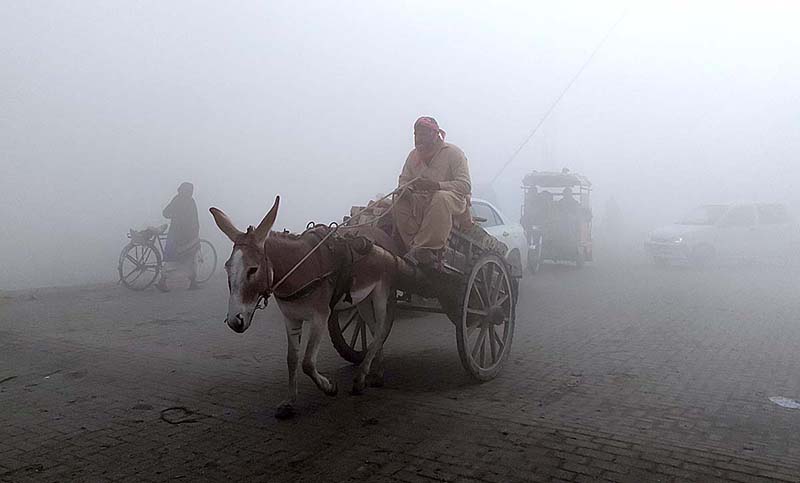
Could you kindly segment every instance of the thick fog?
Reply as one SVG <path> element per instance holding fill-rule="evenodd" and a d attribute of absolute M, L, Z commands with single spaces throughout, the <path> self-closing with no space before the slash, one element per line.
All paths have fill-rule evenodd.
<path fill-rule="evenodd" d="M 521 176 L 532 170 L 571 168 L 593 180 L 596 223 L 601 230 L 605 201 L 615 196 L 635 241 L 652 227 L 674 219 L 696 204 L 723 201 L 783 201 L 798 207 L 800 100 L 800 7 L 790 2 L 584 2 L 203 2 L 13 1 L 0 2 L 0 222 L 0 289 L 116 280 L 116 261 L 128 228 L 162 223 L 161 211 L 182 181 L 193 181 L 201 219 L 201 236 L 214 239 L 223 258 L 230 248 L 210 220 L 208 206 L 223 208 L 241 226 L 257 223 L 278 193 L 283 201 L 277 227 L 299 230 L 309 221 L 339 220 L 353 206 L 392 189 L 412 143 L 412 124 L 419 115 L 432 115 L 469 158 L 476 196 L 491 196 L 487 186 L 627 8 L 626 14 L 542 127 L 491 187 L 499 205 L 511 218 L 519 218 Z"/>

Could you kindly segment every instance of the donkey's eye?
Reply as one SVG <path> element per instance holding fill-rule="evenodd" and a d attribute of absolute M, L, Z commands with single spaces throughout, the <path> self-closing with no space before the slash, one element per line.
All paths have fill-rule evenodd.
<path fill-rule="evenodd" d="M 255 275 L 258 270 L 258 267 L 249 267 L 246 273 L 248 278 L 250 278 Z"/>

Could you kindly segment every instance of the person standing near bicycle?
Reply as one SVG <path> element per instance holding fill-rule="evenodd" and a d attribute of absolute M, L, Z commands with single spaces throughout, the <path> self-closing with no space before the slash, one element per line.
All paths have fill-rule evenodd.
<path fill-rule="evenodd" d="M 189 290 L 200 288 L 197 282 L 197 274 L 196 253 L 199 248 L 199 227 L 197 207 L 193 195 L 193 183 L 184 182 L 178 187 L 177 194 L 163 210 L 163 216 L 171 221 L 164 249 L 164 258 L 165 266 L 160 279 L 156 286 L 160 291 L 168 292 L 167 279 L 169 273 L 180 269 L 185 272 L 190 282 Z"/>

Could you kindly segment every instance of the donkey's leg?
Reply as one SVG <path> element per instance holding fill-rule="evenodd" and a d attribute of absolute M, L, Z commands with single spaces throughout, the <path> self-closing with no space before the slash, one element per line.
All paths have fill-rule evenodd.
<path fill-rule="evenodd" d="M 297 369 L 298 365 L 302 330 L 302 320 L 292 320 L 285 318 L 284 322 L 288 340 L 287 355 L 287 363 L 289 375 L 288 392 L 287 399 L 282 402 L 276 411 L 275 416 L 280 419 L 291 418 L 294 414 L 294 406 L 297 396 Z"/>
<path fill-rule="evenodd" d="M 382 367 L 383 353 L 382 347 L 377 353 L 371 365 L 366 377 L 366 385 L 373 387 L 383 387 L 383 365 Z M 377 323 L 375 319 L 375 308 L 368 297 L 366 300 L 359 304 L 357 309 L 360 316 L 365 322 L 373 340 L 377 331 Z"/>
<path fill-rule="evenodd" d="M 367 311 L 370 304 L 373 313 L 375 325 L 374 337 L 365 354 L 364 359 L 356 371 L 354 377 L 353 386 L 352 390 L 353 394 L 361 394 L 364 389 L 366 376 L 370 373 L 370 369 L 373 361 L 377 354 L 382 353 L 383 346 L 391 328 L 387 318 L 388 296 L 388 285 L 384 283 L 379 283 L 375 288 L 369 298 L 362 303 L 368 304 Z"/>
<path fill-rule="evenodd" d="M 320 344 L 326 329 L 328 319 L 330 315 L 329 309 L 323 313 L 315 314 L 312 323 L 302 365 L 303 370 L 326 395 L 331 396 L 335 396 L 338 391 L 337 384 L 318 372 L 316 366 L 316 360 Z"/>
<path fill-rule="evenodd" d="M 366 377 L 366 384 L 371 387 L 384 387 L 384 354 L 383 347 L 382 347 L 376 354 L 371 365 L 370 370 Z"/>

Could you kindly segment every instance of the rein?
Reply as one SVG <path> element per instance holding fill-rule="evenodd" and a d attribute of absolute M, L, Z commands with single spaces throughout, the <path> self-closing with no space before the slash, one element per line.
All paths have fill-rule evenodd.
<path fill-rule="evenodd" d="M 256 305 L 256 310 L 266 308 L 269 299 L 282 284 L 309 258 L 329 239 L 336 234 L 339 228 L 347 226 L 351 220 L 356 219 L 371 206 L 368 205 L 352 216 L 345 222 L 341 225 L 335 222 L 330 223 L 327 227 L 329 230 L 311 250 L 302 258 L 277 282 L 260 295 L 260 298 Z M 334 274 L 336 270 L 332 270 L 305 284 L 298 290 L 286 297 L 281 297 L 278 299 L 287 300 L 294 300 L 300 298 L 310 292 L 310 288 Z M 397 194 L 403 194 L 407 188 L 422 177 L 417 177 L 406 183 L 399 186 L 394 190 L 374 202 L 377 203 Z M 378 221 L 391 212 L 399 197 L 394 200 L 386 211 L 373 221 L 351 226 L 347 228 L 354 228 L 376 224 Z M 319 225 L 310 222 L 307 226 L 307 231 Z M 266 239 L 263 248 L 265 258 L 266 260 Z"/>
<path fill-rule="evenodd" d="M 269 289 L 269 292 L 272 293 L 285 282 L 286 279 L 290 276 L 309 258 L 331 237 L 338 231 L 339 225 L 333 221 L 328 227 L 330 230 L 313 248 L 290 269 L 282 278 Z M 266 240 L 263 248 L 266 259 Z M 312 227 L 312 223 L 309 223 L 307 230 Z"/>

